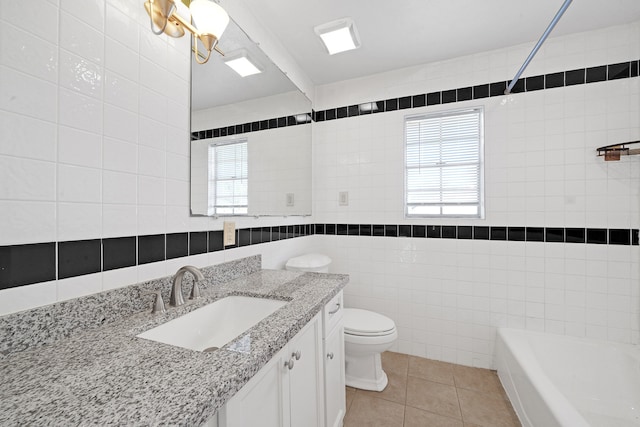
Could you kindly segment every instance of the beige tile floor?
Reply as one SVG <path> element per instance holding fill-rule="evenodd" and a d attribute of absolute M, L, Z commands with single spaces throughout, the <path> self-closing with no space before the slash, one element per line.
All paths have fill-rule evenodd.
<path fill-rule="evenodd" d="M 469 367 L 391 352 L 385 352 L 382 356 L 383 368 L 389 377 L 389 385 L 381 392 L 373 392 L 346 387 L 347 410 L 344 422 L 345 427 L 487 427 L 517 427 L 521 426 L 505 393 L 495 371 Z"/>

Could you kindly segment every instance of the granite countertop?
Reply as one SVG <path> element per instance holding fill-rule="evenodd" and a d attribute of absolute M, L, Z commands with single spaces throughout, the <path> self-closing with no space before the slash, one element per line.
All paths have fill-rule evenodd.
<path fill-rule="evenodd" d="M 140 313 L 116 323 L 80 333 L 54 343 L 0 357 L 0 425 L 198 425 L 207 421 L 318 312 L 334 296 L 347 284 L 348 275 L 305 273 L 276 270 L 262 270 L 202 292 L 204 297 L 178 308 L 171 308 L 164 314 Z M 239 346 L 239 338 L 211 353 L 198 352 L 135 337 L 140 333 L 227 295 L 245 295 L 287 300 L 287 304 L 249 330 Z"/>

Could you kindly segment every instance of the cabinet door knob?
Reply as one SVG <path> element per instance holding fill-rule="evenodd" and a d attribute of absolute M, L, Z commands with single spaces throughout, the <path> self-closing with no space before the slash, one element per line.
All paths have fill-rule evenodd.
<path fill-rule="evenodd" d="M 328 359 L 333 360 L 334 356 L 334 353 L 332 352 L 330 353 L 328 353 L 327 356 Z"/>
<path fill-rule="evenodd" d="M 336 307 L 335 310 L 329 311 L 329 315 L 332 315 L 338 312 L 340 309 L 341 304 L 340 303 L 336 303 Z"/>
<path fill-rule="evenodd" d="M 285 361 L 284 365 L 290 370 L 292 370 L 294 366 L 294 362 L 293 358 L 286 361 Z"/>
<path fill-rule="evenodd" d="M 301 356 L 301 351 L 299 350 L 297 351 L 293 353 L 292 352 L 292 357 L 296 359 L 294 360 L 300 360 Z"/>

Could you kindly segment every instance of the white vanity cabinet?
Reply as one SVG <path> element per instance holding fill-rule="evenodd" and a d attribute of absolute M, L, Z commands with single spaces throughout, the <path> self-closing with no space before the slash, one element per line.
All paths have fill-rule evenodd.
<path fill-rule="evenodd" d="M 346 408 L 345 390 L 343 318 L 343 293 L 340 292 L 326 304 L 322 312 L 318 314 L 237 393 L 227 403 L 207 425 L 223 427 L 322 427 L 342 427 Z"/>
<path fill-rule="evenodd" d="M 220 427 L 245 427 L 252 426 L 271 427 L 324 426 L 324 390 L 322 332 L 321 316 L 319 313 L 235 395 L 228 402 L 218 413 L 218 423 Z"/>
<path fill-rule="evenodd" d="M 325 412 L 325 425 L 328 427 L 342 427 L 346 409 L 345 381 L 344 338 L 343 315 L 343 294 L 341 290 L 325 307 L 323 313 L 323 340 L 325 385 L 324 390 Z"/>

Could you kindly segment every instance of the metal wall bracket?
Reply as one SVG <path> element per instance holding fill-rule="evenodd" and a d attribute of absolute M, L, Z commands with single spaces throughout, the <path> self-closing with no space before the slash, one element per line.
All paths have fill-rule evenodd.
<path fill-rule="evenodd" d="M 640 140 L 636 141 L 626 142 L 625 143 L 609 145 L 597 148 L 598 156 L 604 156 L 604 161 L 619 161 L 622 155 L 633 155 L 640 154 L 640 148 L 631 149 L 627 147 L 629 145 L 640 144 Z"/>

